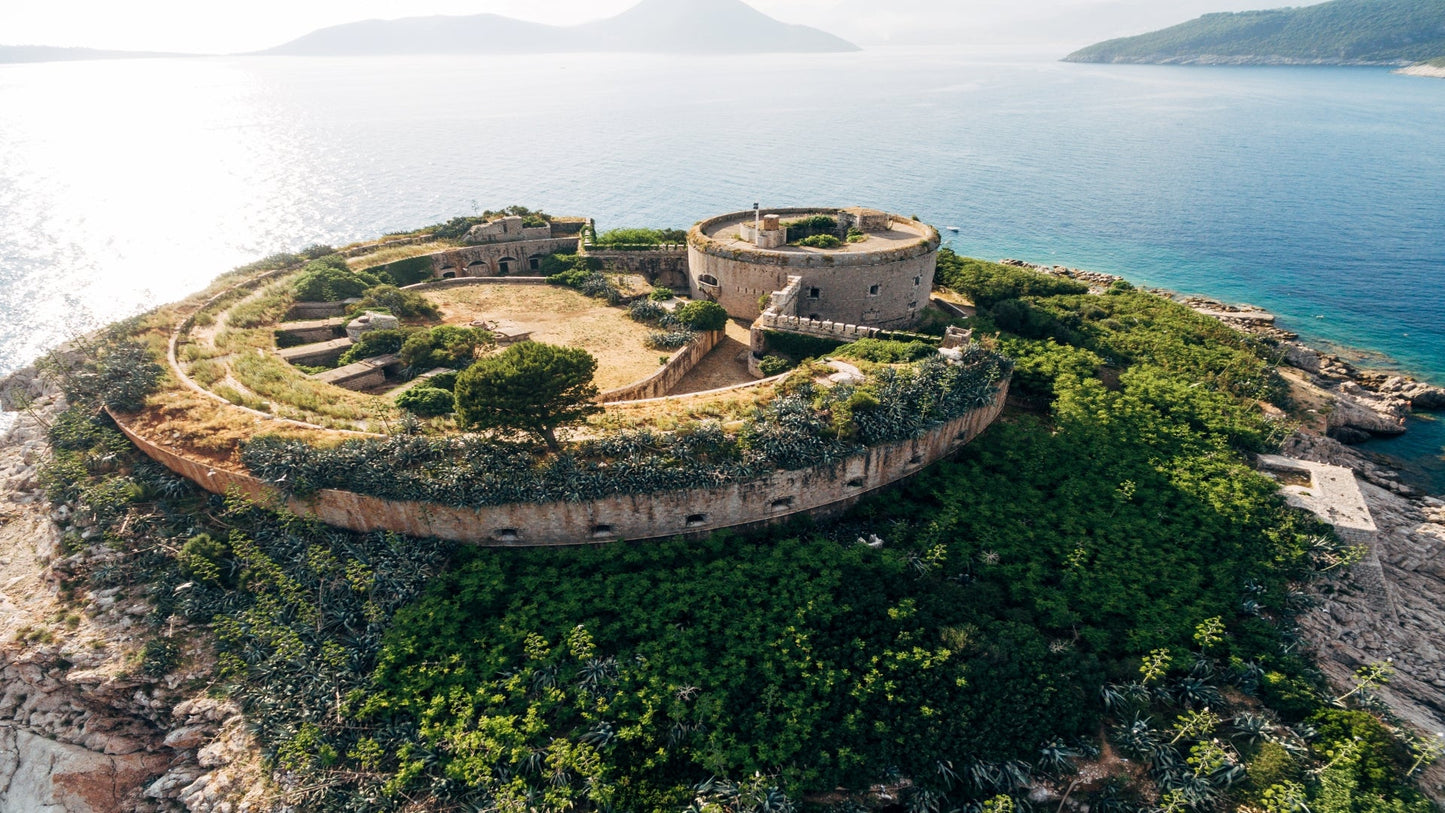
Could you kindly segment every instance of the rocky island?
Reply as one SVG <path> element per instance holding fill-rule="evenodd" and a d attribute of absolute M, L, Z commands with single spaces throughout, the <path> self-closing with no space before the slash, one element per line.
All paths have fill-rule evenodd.
<path fill-rule="evenodd" d="M 925 224 L 862 208 L 740 213 L 704 221 L 690 232 L 596 227 L 515 207 L 358 245 L 276 256 L 223 277 L 206 292 L 68 346 L 0 385 L 6 408 L 22 412 L 0 450 L 0 808 L 22 810 L 720 810 L 1271 810 L 1427 812 L 1442 797 L 1441 572 L 1445 506 L 1345 442 L 1400 430 L 1405 413 L 1441 407 L 1445 391 L 1400 377 L 1374 376 L 1299 343 L 1258 309 L 1141 290 L 1110 274 L 954 256 Z M 570 347 L 593 359 L 584 409 L 551 436 L 467 406 L 474 387 L 528 347 Z M 511 506 L 518 520 L 450 540 L 389 529 L 319 507 L 337 491 L 431 503 L 396 517 L 434 526 L 440 513 Z M 624 524 L 648 518 L 595 514 L 598 495 L 645 499 L 682 489 L 693 503 L 654 511 L 664 539 Z M 800 510 L 834 473 L 869 494 L 812 518 Z M 583 517 L 581 530 L 547 540 L 526 524 L 524 505 Z M 761 466 L 793 480 L 709 504 L 706 489 L 758 482 Z M 713 523 L 720 512 L 752 504 L 766 522 Z M 484 406 L 533 397 L 493 393 Z"/>

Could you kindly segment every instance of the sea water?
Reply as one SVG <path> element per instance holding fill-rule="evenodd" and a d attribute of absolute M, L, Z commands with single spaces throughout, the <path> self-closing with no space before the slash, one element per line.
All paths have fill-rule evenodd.
<path fill-rule="evenodd" d="M 863 204 L 917 216 L 940 227 L 959 252 L 990 258 L 1014 257 L 1123 274 L 1138 282 L 1268 307 L 1307 339 L 1365 349 L 1374 366 L 1395 366 L 1445 384 L 1445 82 L 1356 68 L 1097 66 L 1058 63 L 1051 54 L 989 54 L 965 44 L 949 49 L 874 48 L 855 54 L 728 57 L 597 55 L 519 57 L 207 58 L 0 66 L 0 375 L 68 337 L 196 290 L 218 273 L 275 251 L 349 242 L 514 203 L 597 219 L 599 226 L 685 226 L 712 214 L 752 207 Z M 1436 420 L 1398 441 L 1378 445 L 1435 467 L 1445 489 L 1445 423 Z"/>

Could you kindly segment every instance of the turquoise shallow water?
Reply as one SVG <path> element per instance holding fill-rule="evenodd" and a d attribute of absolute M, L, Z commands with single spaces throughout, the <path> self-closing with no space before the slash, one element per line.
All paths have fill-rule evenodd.
<path fill-rule="evenodd" d="M 877 49 L 856 54 L 682 59 L 619 55 L 523 58 L 223 59 L 0 66 L 0 372 L 16 368 L 65 337 L 198 288 L 217 273 L 275 250 L 319 242 L 340 243 L 512 202 L 598 218 L 599 225 L 677 225 L 749 205 L 870 204 L 961 229 L 951 242 L 961 252 L 992 258 L 1010 256 L 1121 273 L 1143 283 L 1266 306 L 1309 339 L 1374 350 L 1370 364 L 1401 367 L 1445 383 L 1445 230 L 1445 81 L 1396 76 L 1378 69 L 1218 68 L 1065 65 L 1042 57 Z M 1445 469 L 1445 428 L 1438 422 L 1382 447 Z"/>

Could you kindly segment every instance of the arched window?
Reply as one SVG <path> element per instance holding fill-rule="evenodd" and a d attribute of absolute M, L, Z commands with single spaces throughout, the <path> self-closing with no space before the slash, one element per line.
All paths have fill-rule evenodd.
<path fill-rule="evenodd" d="M 709 274 L 704 274 L 699 277 L 699 283 L 704 285 L 717 287 L 719 284 L 718 278 Z"/>
<path fill-rule="evenodd" d="M 505 257 L 498 261 L 499 274 L 506 277 L 516 266 L 519 262 L 515 258 Z"/>

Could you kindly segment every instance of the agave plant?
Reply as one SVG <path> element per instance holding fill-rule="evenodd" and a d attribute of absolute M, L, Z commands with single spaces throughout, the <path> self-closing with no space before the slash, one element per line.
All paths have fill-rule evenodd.
<path fill-rule="evenodd" d="M 1056 774 L 1063 774 L 1072 768 L 1071 760 L 1082 756 L 1079 751 L 1066 745 L 1061 739 L 1055 738 L 1041 747 L 1038 763 L 1041 769 Z"/>
<path fill-rule="evenodd" d="M 610 723 L 603 721 L 596 724 L 579 738 L 579 742 L 601 749 L 611 745 L 616 739 L 616 731 Z"/>

